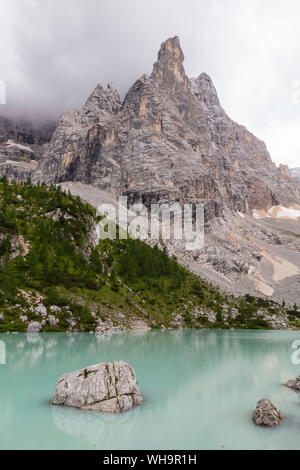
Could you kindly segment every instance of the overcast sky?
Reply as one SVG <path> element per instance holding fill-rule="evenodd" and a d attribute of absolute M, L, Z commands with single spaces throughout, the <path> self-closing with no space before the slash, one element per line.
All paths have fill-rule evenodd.
<path fill-rule="evenodd" d="M 145 73 L 150 73 L 161 43 L 170 36 L 179 35 L 185 56 L 185 68 L 188 76 L 197 76 L 203 72 L 209 73 L 215 83 L 222 104 L 229 115 L 265 141 L 276 164 L 283 162 L 293 166 L 300 166 L 300 64 L 299 55 L 300 33 L 300 0 L 42 0 L 0 0 L 0 79 L 7 84 L 7 106 L 0 105 L 0 111 L 16 109 L 40 116 L 54 116 L 65 110 L 80 107 L 97 83 L 115 83 L 122 97 L 135 80 Z"/>

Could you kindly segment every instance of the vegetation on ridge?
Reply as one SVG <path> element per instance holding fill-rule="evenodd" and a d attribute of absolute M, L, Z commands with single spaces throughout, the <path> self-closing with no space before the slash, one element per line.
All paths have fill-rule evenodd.
<path fill-rule="evenodd" d="M 79 198 L 63 192 L 59 187 L 42 185 L 34 186 L 28 181 L 21 184 L 9 183 L 4 178 L 0 182 L 0 332 L 26 330 L 30 322 L 43 320 L 43 331 L 64 331 L 68 329 L 83 331 L 93 330 L 100 325 L 134 327 L 137 321 L 142 321 L 153 328 L 170 327 L 272 328 L 272 316 L 288 318 L 288 326 L 300 327 L 300 314 L 296 305 L 292 311 L 273 302 L 248 296 L 240 298 L 224 294 L 217 288 L 187 271 L 157 246 L 153 248 L 138 240 L 102 240 L 96 245 L 93 236 L 98 220 L 94 209 Z M 39 306 L 44 307 L 43 316 L 39 316 Z M 55 316 L 56 322 L 49 321 L 49 315 Z"/>

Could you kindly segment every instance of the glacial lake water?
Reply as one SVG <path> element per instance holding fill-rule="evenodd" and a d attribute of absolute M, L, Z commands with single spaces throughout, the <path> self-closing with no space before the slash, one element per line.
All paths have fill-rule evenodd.
<path fill-rule="evenodd" d="M 300 449 L 300 394 L 282 387 L 281 383 L 300 374 L 300 365 L 294 365 L 291 359 L 293 341 L 300 338 L 300 332 L 274 331 L 225 331 L 203 330 L 175 331 L 131 333 L 110 337 L 97 337 L 93 334 L 36 334 L 0 335 L 0 339 L 6 346 L 6 365 L 0 365 L 0 449 L 199 449 Z M 121 415 L 107 415 L 54 406 L 48 404 L 60 375 L 93 364 L 120 359 L 126 361 L 134 367 L 145 400 L 141 406 Z M 264 429 L 256 427 L 252 421 L 252 413 L 257 401 L 263 397 L 271 399 L 286 415 L 285 421 L 277 429 Z"/>

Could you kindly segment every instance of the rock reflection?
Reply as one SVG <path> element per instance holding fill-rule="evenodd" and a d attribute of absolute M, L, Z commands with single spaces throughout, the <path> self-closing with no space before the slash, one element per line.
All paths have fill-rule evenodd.
<path fill-rule="evenodd" d="M 84 411 L 65 407 L 55 406 L 51 406 L 51 411 L 53 422 L 58 429 L 70 435 L 83 440 L 91 447 L 102 448 L 104 443 L 115 442 L 120 434 L 124 435 L 129 440 L 134 437 L 135 421 L 140 410 L 138 407 L 128 412 L 116 415 Z"/>

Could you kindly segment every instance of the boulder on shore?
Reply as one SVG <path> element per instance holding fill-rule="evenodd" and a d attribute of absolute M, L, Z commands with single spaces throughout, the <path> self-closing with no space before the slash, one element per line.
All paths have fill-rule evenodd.
<path fill-rule="evenodd" d="M 298 376 L 295 378 L 290 380 L 283 384 L 283 385 L 296 391 L 300 391 L 300 376 Z"/>
<path fill-rule="evenodd" d="M 279 425 L 284 418 L 284 416 L 281 411 L 276 408 L 269 399 L 261 399 L 257 404 L 256 408 L 253 415 L 253 419 L 255 423 L 259 426 L 269 427 L 273 427 Z"/>
<path fill-rule="evenodd" d="M 143 401 L 133 368 L 124 362 L 118 360 L 117 362 L 103 363 L 92 366 L 61 376 L 56 386 L 54 394 L 51 400 L 51 404 L 56 405 L 60 405 L 77 408 L 84 410 L 96 411 L 110 413 L 118 413 L 126 411 L 139 404 Z"/>
<path fill-rule="evenodd" d="M 28 326 L 26 331 L 29 333 L 38 333 L 42 330 L 42 326 L 41 323 L 37 322 L 31 322 Z"/>

